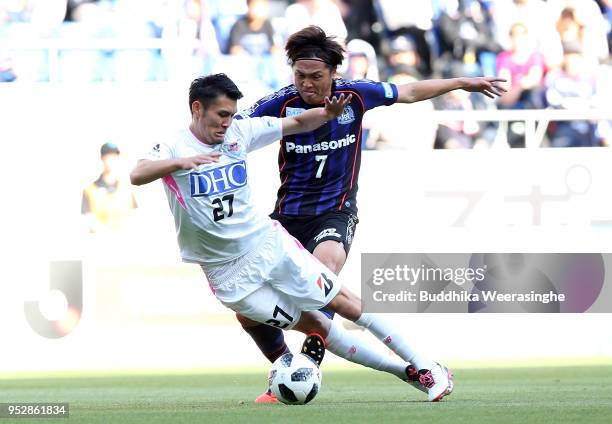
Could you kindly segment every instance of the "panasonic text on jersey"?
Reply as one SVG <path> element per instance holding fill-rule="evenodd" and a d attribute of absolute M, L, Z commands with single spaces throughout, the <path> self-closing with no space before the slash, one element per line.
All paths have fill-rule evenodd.
<path fill-rule="evenodd" d="M 311 145 L 306 145 L 296 144 L 292 142 L 286 142 L 285 147 L 287 152 L 294 152 L 300 154 L 304 154 L 314 152 L 322 151 L 335 150 L 340 148 L 345 147 L 356 142 L 356 137 L 353 133 L 343 138 L 337 140 L 325 141 Z"/>

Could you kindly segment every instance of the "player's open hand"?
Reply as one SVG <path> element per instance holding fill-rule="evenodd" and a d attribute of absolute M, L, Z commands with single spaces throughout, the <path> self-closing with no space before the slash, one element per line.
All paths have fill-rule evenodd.
<path fill-rule="evenodd" d="M 335 118 L 341 115 L 343 111 L 345 106 L 352 100 L 352 93 L 345 97 L 344 94 L 340 94 L 339 98 L 334 96 L 330 99 L 329 97 L 325 97 L 325 111 L 327 112 L 329 119 Z"/>
<path fill-rule="evenodd" d="M 462 82 L 463 82 L 463 89 L 469 92 L 479 92 L 491 98 L 495 98 L 495 96 L 500 96 L 508 90 L 502 87 L 500 83 L 506 82 L 506 80 L 501 78 L 493 77 L 475 77 L 473 78 L 464 78 Z"/>
<path fill-rule="evenodd" d="M 179 162 L 181 169 L 188 170 L 195 169 L 199 166 L 203 164 L 218 162 L 221 155 L 221 152 L 213 152 L 209 154 L 202 154 L 190 157 L 181 158 Z"/>

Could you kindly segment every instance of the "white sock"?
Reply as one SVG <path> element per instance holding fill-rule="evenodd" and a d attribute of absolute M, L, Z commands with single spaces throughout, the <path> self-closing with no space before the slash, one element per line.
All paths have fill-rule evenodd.
<path fill-rule="evenodd" d="M 406 368 L 408 364 L 399 358 L 390 356 L 385 352 L 377 351 L 366 343 L 366 342 L 344 330 L 339 323 L 333 320 L 326 341 L 327 350 L 347 360 L 373 369 L 390 373 L 404 380 L 406 379 Z"/>
<path fill-rule="evenodd" d="M 414 365 L 418 370 L 425 369 L 431 369 L 436 363 L 415 352 L 408 343 L 403 335 L 398 331 L 394 327 L 389 321 L 378 314 L 373 314 L 363 313 L 355 323 L 365 328 L 373 334 L 399 356 L 404 360 Z"/>

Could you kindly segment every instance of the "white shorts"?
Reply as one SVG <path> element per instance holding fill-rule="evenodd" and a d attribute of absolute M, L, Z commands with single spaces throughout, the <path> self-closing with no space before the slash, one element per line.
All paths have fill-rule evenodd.
<path fill-rule="evenodd" d="M 259 248 L 255 255 L 249 255 L 248 261 L 241 263 L 240 271 L 234 274 L 231 283 L 225 280 L 222 285 L 211 278 L 211 286 L 217 297 L 224 305 L 246 317 L 255 321 L 284 329 L 291 329 L 299 320 L 302 311 L 311 311 L 323 308 L 335 297 L 341 288 L 341 284 L 336 275 L 314 257 L 275 220 L 271 232 Z"/>

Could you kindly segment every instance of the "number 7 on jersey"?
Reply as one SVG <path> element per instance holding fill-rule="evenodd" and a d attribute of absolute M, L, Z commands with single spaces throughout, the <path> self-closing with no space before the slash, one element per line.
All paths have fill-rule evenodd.
<path fill-rule="evenodd" d="M 323 169 L 324 169 L 327 158 L 328 155 L 315 155 L 315 160 L 316 162 L 320 162 L 317 170 L 316 177 L 317 178 L 321 178 L 322 176 Z"/>

